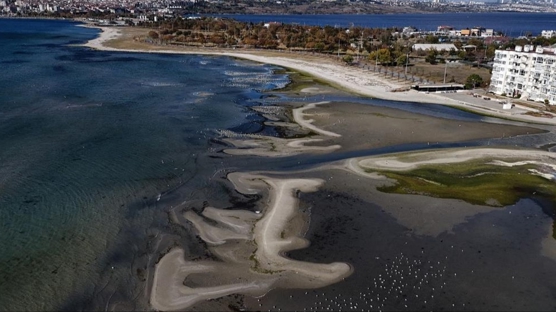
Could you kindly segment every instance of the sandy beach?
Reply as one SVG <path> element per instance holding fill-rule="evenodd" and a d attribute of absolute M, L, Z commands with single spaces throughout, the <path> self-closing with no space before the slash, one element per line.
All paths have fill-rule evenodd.
<path fill-rule="evenodd" d="M 185 207 L 175 210 L 182 226 L 189 227 L 205 245 L 212 257 L 191 260 L 183 248 L 173 246 L 154 267 L 152 289 L 149 294 L 152 307 L 159 310 L 203 309 L 207 303 L 232 295 L 245 295 L 247 309 L 277 309 L 277 304 L 290 304 L 284 295 L 293 289 L 316 290 L 325 289 L 317 297 L 336 291 L 333 286 L 350 278 L 359 292 L 368 285 L 357 300 L 372 308 L 398 308 L 410 302 L 397 297 L 389 299 L 381 284 L 374 283 L 375 294 L 371 291 L 370 276 L 378 271 L 373 266 L 384 258 L 393 263 L 392 241 L 407 247 L 407 240 L 422 239 L 414 253 L 422 256 L 427 248 L 439 248 L 436 240 L 472 223 L 473 218 L 495 214 L 497 208 L 471 204 L 456 198 L 434 198 L 430 196 L 382 193 L 376 189 L 382 185 L 396 182 L 374 174 L 373 170 L 408 170 L 424 164 L 447 164 L 487 158 L 500 167 L 527 164 L 556 168 L 551 153 L 529 149 L 512 149 L 507 148 L 456 149 L 362 157 L 322 163 L 305 170 L 282 172 L 233 172 L 224 176 L 231 190 L 245 196 L 258 196 L 256 205 L 247 210 L 240 207 L 217 208 L 204 205 L 200 211 Z M 285 104 L 291 111 L 291 120 L 284 120 L 271 112 L 279 107 L 268 106 L 253 109 L 266 116 L 266 124 L 298 131 L 301 137 L 274 137 L 221 130 L 222 141 L 229 145 L 221 150 L 230 155 L 253 157 L 312 156 L 357 151 L 409 144 L 457 143 L 494 138 L 523 137 L 546 132 L 541 128 L 474 121 L 456 121 L 444 118 L 416 114 L 391 108 L 340 102 L 316 102 L 303 104 Z M 343 90 L 370 97 L 390 100 L 440 104 L 460 107 L 484 114 L 535 123 L 553 123 L 552 120 L 499 111 L 436 94 L 425 94 L 414 91 L 390 92 L 404 85 L 355 67 L 345 66 L 328 59 L 313 57 L 296 58 L 294 54 L 240 52 L 229 50 L 187 49 L 165 46 L 152 46 L 133 41 L 132 34 L 118 28 L 102 28 L 102 35 L 86 44 L 90 49 L 150 53 L 195 54 L 227 56 L 280 66 L 308 74 Z M 442 279 L 434 280 L 416 268 L 419 263 L 414 259 L 409 271 L 394 278 L 415 279 L 413 289 L 403 289 L 403 296 L 417 294 L 426 297 L 424 303 L 434 302 L 434 296 L 443 296 L 442 289 L 447 283 Z M 435 254 L 445 250 L 430 253 L 427 266 L 440 276 L 446 272 L 446 267 Z M 348 306 L 345 299 L 329 296 L 326 308 L 346 309 L 354 306 Z M 291 310 L 304 306 L 319 306 L 324 302 L 292 302 Z M 436 285 L 422 293 L 414 287 L 430 283 Z M 545 241 L 544 251 L 554 249 L 554 241 Z M 518 202 L 515 207 L 539 207 L 526 202 Z M 425 307 L 420 299 L 413 299 L 413 307 Z M 364 295 L 373 296 L 380 292 L 373 303 L 367 301 Z M 449 307 L 447 302 L 439 302 L 432 308 Z M 395 233 L 388 239 L 381 238 L 388 231 Z M 318 94 L 318 88 L 305 91 Z M 342 236 L 354 229 L 351 237 Z M 394 292 L 402 294 L 401 285 Z M 328 248 L 338 248 L 338 252 L 331 252 Z"/>
<path fill-rule="evenodd" d="M 193 54 L 229 56 L 267 64 L 272 64 L 308 74 L 333 85 L 351 92 L 366 96 L 388 100 L 439 104 L 452 106 L 491 116 L 536 123 L 556 125 L 556 119 L 541 118 L 522 114 L 530 110 L 525 108 L 521 108 L 510 111 L 503 110 L 499 107 L 491 107 L 489 102 L 478 102 L 470 95 L 464 98 L 440 94 L 427 94 L 412 90 L 400 92 L 390 92 L 394 90 L 407 87 L 409 83 L 389 80 L 382 75 L 352 66 L 347 66 L 323 57 L 304 55 L 302 58 L 294 54 L 264 51 L 256 51 L 222 50 L 206 48 L 190 48 L 150 45 L 134 41 L 129 28 L 102 27 L 90 26 L 86 27 L 95 27 L 101 29 L 99 37 L 87 42 L 84 46 L 99 50 L 151 53 Z"/>

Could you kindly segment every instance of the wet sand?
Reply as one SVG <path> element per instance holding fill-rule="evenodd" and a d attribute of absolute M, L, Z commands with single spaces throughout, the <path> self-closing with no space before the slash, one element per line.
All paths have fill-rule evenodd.
<path fill-rule="evenodd" d="M 237 192 L 244 194 L 263 194 L 258 211 L 225 210 L 208 207 L 199 215 L 191 211 L 185 212 L 185 218 L 194 225 L 198 234 L 220 261 L 186 261 L 183 250 L 178 248 L 165 255 L 156 267 L 151 303 L 156 309 L 173 310 L 193 307 L 204 301 L 234 294 L 243 294 L 247 309 L 271 308 L 289 301 L 283 295 L 290 294 L 289 288 L 309 289 L 304 294 L 318 296 L 321 287 L 326 301 L 306 302 L 302 300 L 292 305 L 281 305 L 287 309 L 299 309 L 307 305 L 321 309 L 353 309 L 363 305 L 373 309 L 409 307 L 413 309 L 450 307 L 445 298 L 434 300 L 434 296 L 442 296 L 447 274 L 453 274 L 445 267 L 451 261 L 435 261 L 435 254 L 419 259 L 403 254 L 407 247 L 403 239 L 420 241 L 427 248 L 438 249 L 437 238 L 454 234 L 471 220 L 501 210 L 490 207 L 472 205 L 457 199 L 439 199 L 415 195 L 384 194 L 376 190 L 377 186 L 393 182 L 361 171 L 387 164 L 395 166 L 395 156 L 376 156 L 325 163 L 313 169 L 300 172 L 232 173 L 227 176 Z M 323 144 L 337 143 L 347 150 L 416 142 L 426 137 L 451 142 L 487 138 L 491 135 L 522 135 L 543 131 L 533 128 L 475 122 L 460 122 L 408 113 L 392 109 L 345 103 L 317 103 L 295 108 L 293 115 L 299 127 L 317 134 Z M 405 273 L 386 271 L 389 281 L 388 295 L 401 279 L 411 277 L 413 287 L 417 282 L 423 290 L 410 290 L 408 284 L 398 284 L 399 298 L 375 298 L 381 305 L 372 304 L 363 297 L 378 295 L 384 288 L 372 292 L 370 287 L 352 286 L 361 297 L 348 303 L 331 297 L 330 291 L 339 289 L 333 285 L 348 278 L 348 285 L 384 268 L 379 266 L 403 266 Z M 404 154 L 404 159 L 418 163 L 462 161 L 478 157 L 496 158 L 497 153 L 504 159 L 543 159 L 551 156 L 549 152 L 520 151 L 504 149 L 460 149 L 424 152 L 411 157 Z M 376 240 L 380 234 L 364 234 L 368 231 L 401 236 L 391 245 L 364 243 L 369 236 Z M 414 133 L 410 136 L 390 136 L 381 127 Z M 299 145 L 295 153 L 315 153 L 312 148 Z M 363 140 L 360 131 L 367 131 L 375 144 Z M 373 276 L 374 283 L 384 283 L 386 277 L 380 274 Z M 250 155 L 250 144 L 244 144 L 240 154 Z M 545 253 L 550 253 L 550 243 L 543 242 Z M 417 297 L 407 302 L 401 299 L 417 293 Z M 322 251 L 341 246 L 342 252 Z M 310 225 L 308 235 L 302 238 L 306 224 Z M 388 257 L 386 263 L 382 257 L 385 252 L 396 257 Z M 446 131 L 457 124 L 461 131 Z M 361 267 L 363 262 L 374 267 L 369 270 Z M 515 206 L 532 207 L 526 201 Z M 352 266 L 357 277 L 349 277 Z M 370 214 L 381 217 L 358 218 Z M 239 137 L 238 142 L 253 138 Z M 304 214 L 299 208 L 310 207 Z M 376 134 L 366 129 L 378 129 Z M 276 156 L 259 152 L 261 156 Z M 283 138 L 284 142 L 298 140 Z M 335 211 L 323 214 L 328 208 Z M 359 116 L 370 116 L 368 121 Z"/>
<path fill-rule="evenodd" d="M 459 142 L 492 138 L 510 137 L 545 132 L 533 127 L 523 127 L 482 122 L 457 121 L 417 114 L 391 108 L 370 106 L 353 103 L 322 104 L 316 109 L 306 111 L 318 126 L 325 130 L 342 134 L 342 138 L 331 138 L 326 141 L 330 144 L 337 144 L 342 146 L 342 150 L 359 150 L 413 143 L 429 144 Z"/>
<path fill-rule="evenodd" d="M 313 243 L 309 248 L 289 253 L 292 258 L 307 261 L 347 261 L 354 266 L 355 273 L 343 282 L 311 291 L 274 290 L 262 298 L 246 299 L 247 309 L 324 311 L 353 310 L 389 310 L 404 311 L 427 310 L 461 310 L 465 311 L 490 310 L 520 311 L 525 310 L 550 310 L 554 303 L 551 291 L 556 283 L 542 272 L 555 272 L 554 260 L 543 256 L 542 242 L 549 243 L 553 251 L 556 243 L 553 239 L 547 242 L 545 238 L 551 235 L 550 228 L 552 221 L 533 200 L 524 200 L 513 206 L 499 209 L 472 205 L 456 200 L 440 200 L 423 196 L 384 194 L 373 190 L 373 185 L 364 180 L 354 183 L 352 174 L 342 171 L 325 171 L 313 177 L 327 177 L 327 182 L 320 192 L 308 194 L 301 199 L 312 206 L 311 225 L 305 237 Z"/>
<path fill-rule="evenodd" d="M 260 175 L 232 173 L 229 178 L 236 185 L 236 190 L 249 194 L 257 193 L 268 187 L 268 204 L 261 213 L 239 210 L 228 210 L 206 207 L 201 215 L 217 224 L 208 223 L 193 211 L 185 211 L 185 218 L 193 223 L 200 236 L 219 261 L 186 261 L 183 248 L 174 248 L 160 260 L 155 269 L 150 301 L 153 307 L 158 310 L 180 310 L 189 308 L 197 303 L 234 294 L 261 296 L 275 287 L 288 288 L 320 288 L 339 281 L 349 276 L 353 272 L 349 264 L 338 262 L 327 264 L 296 261 L 283 256 L 286 252 L 306 247 L 310 244 L 301 235 L 304 222 L 295 221 L 299 216 L 298 201 L 295 195 L 299 192 L 315 192 L 324 181 L 317 179 L 277 179 Z"/>
<path fill-rule="evenodd" d="M 552 292 L 556 284 L 550 277 L 556 270 L 553 260 L 554 241 L 547 240 L 552 219 L 545 214 L 537 201 L 525 199 L 511 207 L 497 208 L 472 205 L 456 199 L 440 199 L 417 195 L 384 194 L 376 190 L 377 186 L 394 182 L 361 172 L 366 156 L 353 163 L 346 159 L 330 163 L 323 162 L 310 169 L 297 172 L 243 172 L 228 175 L 228 187 L 243 196 L 258 195 L 257 204 L 249 209 L 238 206 L 225 209 L 204 206 L 199 213 L 186 206 L 184 215 L 175 219 L 185 227 L 191 223 L 214 259 L 189 259 L 182 247 L 173 248 L 156 264 L 150 302 L 154 308 L 164 310 L 207 308 L 206 301 L 224 297 L 220 308 L 226 309 L 233 293 L 243 295 L 238 307 L 250 310 L 485 310 L 551 310 L 555 305 Z M 223 141 L 236 147 L 224 151 L 237 157 L 256 155 L 267 157 L 322 154 L 364 150 L 406 144 L 460 143 L 473 140 L 530 135 L 544 131 L 537 128 L 479 122 L 457 121 L 415 114 L 394 109 L 349 103 L 320 103 L 312 105 L 292 107 L 294 121 L 273 119 L 273 125 L 300 129 L 311 138 L 278 138 L 228 133 L 223 135 Z M 219 52 L 214 54 L 246 58 L 256 61 L 300 69 L 312 73 L 306 63 L 260 56 Z M 342 75 L 329 76 L 339 85 L 360 84 L 347 68 Z M 424 98 L 408 93 L 398 98 L 417 101 Z M 512 159 L 530 160 L 529 155 L 512 153 Z M 377 95 L 376 89 L 364 90 L 359 86 L 356 92 Z M 439 96 L 427 96 L 425 101 L 443 102 Z M 320 67 L 319 77 L 331 69 Z M 106 49 L 101 39 L 95 48 Z"/>

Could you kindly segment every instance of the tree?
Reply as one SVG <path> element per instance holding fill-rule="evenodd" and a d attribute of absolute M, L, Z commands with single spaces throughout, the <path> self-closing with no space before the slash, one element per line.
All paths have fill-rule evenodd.
<path fill-rule="evenodd" d="M 437 62 L 436 57 L 437 59 L 438 53 L 439 52 L 435 49 L 430 49 L 426 56 L 425 61 L 431 64 L 436 64 Z"/>
<path fill-rule="evenodd" d="M 374 60 L 383 65 L 387 65 L 391 63 L 392 63 L 393 59 L 389 50 L 384 48 L 382 49 L 377 50 L 379 51 L 374 51 L 370 53 L 369 58 L 371 61 Z"/>
<path fill-rule="evenodd" d="M 346 64 L 350 65 L 353 61 L 354 59 L 352 55 L 345 55 L 342 59 Z"/>
<path fill-rule="evenodd" d="M 439 38 L 433 35 L 427 35 L 425 39 L 425 41 L 426 43 L 435 44 L 439 42 Z"/>
<path fill-rule="evenodd" d="M 489 45 L 485 53 L 486 58 L 491 59 L 493 59 L 495 55 L 495 50 L 497 49 L 496 45 Z"/>
<path fill-rule="evenodd" d="M 316 50 L 320 52 L 324 50 L 325 49 L 325 45 L 321 42 L 317 42 L 319 43 L 316 43 L 314 47 L 315 49 Z"/>
<path fill-rule="evenodd" d="M 157 39 L 159 38 L 159 34 L 155 31 L 149 31 L 148 36 L 153 39 Z"/>
<path fill-rule="evenodd" d="M 396 65 L 399 66 L 405 66 L 408 61 L 407 55 L 403 54 L 396 59 Z"/>
<path fill-rule="evenodd" d="M 472 74 L 466 79 L 465 88 L 468 89 L 473 89 L 477 87 L 478 86 L 482 85 L 483 81 L 483 78 L 477 74 Z"/>

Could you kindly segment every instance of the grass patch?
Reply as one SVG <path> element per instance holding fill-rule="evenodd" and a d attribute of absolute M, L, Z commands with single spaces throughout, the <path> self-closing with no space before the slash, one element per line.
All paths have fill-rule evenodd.
<path fill-rule="evenodd" d="M 284 74 L 288 74 L 290 81 L 285 87 L 278 90 L 278 91 L 283 92 L 287 92 L 298 93 L 302 90 L 306 88 L 317 86 L 317 82 L 310 76 L 299 72 L 285 71 Z"/>
<path fill-rule="evenodd" d="M 495 206 L 504 206 L 515 204 L 519 199 L 534 196 L 544 197 L 556 203 L 556 184 L 541 177 L 531 174 L 528 169 L 538 168 L 533 165 L 506 167 L 491 165 L 481 162 L 467 162 L 458 164 L 440 165 L 429 165 L 405 172 L 382 171 L 381 174 L 397 181 L 395 185 L 379 187 L 379 191 L 390 193 L 409 194 L 418 194 L 441 198 L 449 198 L 460 199 L 472 204 Z"/>
<path fill-rule="evenodd" d="M 328 87 L 345 92 L 352 94 L 357 94 L 352 91 L 332 82 L 316 77 L 308 73 L 295 68 L 288 68 L 286 72 L 291 80 L 291 82 L 283 88 L 278 90 L 282 92 L 289 92 L 299 94 L 303 89 L 313 87 Z"/>
<path fill-rule="evenodd" d="M 262 268 L 259 261 L 256 256 L 256 253 L 257 249 L 255 249 L 255 251 L 250 255 L 249 260 L 253 262 L 253 264 L 251 267 L 252 270 L 258 273 L 265 274 L 274 274 L 279 273 L 284 271 L 282 270 L 277 270 L 275 271 Z"/>

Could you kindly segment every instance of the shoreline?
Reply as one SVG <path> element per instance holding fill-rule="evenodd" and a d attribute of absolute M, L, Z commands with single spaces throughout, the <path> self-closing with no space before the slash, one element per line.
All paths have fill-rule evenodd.
<path fill-rule="evenodd" d="M 437 236 L 454 229 L 457 225 L 465 223 L 468 217 L 493 211 L 492 207 L 476 206 L 457 199 L 440 199 L 439 203 L 448 204 L 452 207 L 448 211 L 437 206 L 421 209 L 436 199 L 428 196 L 411 197 L 406 195 L 382 193 L 375 188 L 389 180 L 377 174 L 364 171 L 375 167 L 368 164 L 394 160 L 411 160 L 408 164 L 433 163 L 453 163 L 500 154 L 504 160 L 518 158 L 523 161 L 551 156 L 549 152 L 525 150 L 482 148 L 466 149 L 456 148 L 437 151 L 415 151 L 346 159 L 342 161 L 327 164 L 305 171 L 289 172 L 284 175 L 273 171 L 231 172 L 226 177 L 237 192 L 246 195 L 262 195 L 261 205 L 249 210 L 224 208 L 206 207 L 200 212 L 182 209 L 183 218 L 193 225 L 195 232 L 218 261 L 210 259 L 189 260 L 181 247 L 174 248 L 164 255 L 154 269 L 153 286 L 149 298 L 153 308 L 161 310 L 175 310 L 186 309 L 204 302 L 235 294 L 245 295 L 253 300 L 260 300 L 273 290 L 286 291 L 293 289 L 318 289 L 343 281 L 354 272 L 355 266 L 350 260 L 332 261 L 307 261 L 288 256 L 288 252 L 308 248 L 312 240 L 304 235 L 311 222 L 311 212 L 301 210 L 300 193 L 330 192 L 326 185 L 346 174 L 344 178 L 355 190 L 355 198 L 365 198 L 374 203 L 375 201 L 399 222 L 419 235 Z M 350 135 L 340 131 L 329 131 L 312 115 L 304 110 L 315 109 L 324 102 L 305 104 L 293 114 L 294 122 L 302 124 L 330 140 Z M 401 203 L 399 209 L 385 205 L 393 201 Z M 419 210 L 401 210 L 416 203 Z M 505 165 L 520 165 L 516 163 L 499 163 Z M 252 145 L 245 151 L 258 148 Z M 290 142 L 296 139 L 283 139 Z"/>
<path fill-rule="evenodd" d="M 455 146 L 472 157 L 490 146 L 502 148 L 491 153 L 505 165 L 527 164 L 527 168 L 501 169 L 522 174 L 502 179 L 492 176 L 485 188 L 495 181 L 519 182 L 528 167 L 545 174 L 549 171 L 528 159 L 540 150 L 556 151 L 554 128 L 483 117 L 433 105 L 382 101 L 338 91 L 326 82 L 279 67 L 223 56 L 102 52 L 76 46 L 98 35 L 98 30 L 73 28 L 82 23 L 59 24 L 70 35 L 51 39 L 60 49 L 39 45 L 34 51 L 33 37 L 12 49 L 13 59 L 32 62 L 5 66 L 24 89 L 42 77 L 61 76 L 28 94 L 45 93 L 44 99 L 8 108 L 7 135 L 34 120 L 34 129 L 17 133 L 21 142 L 39 143 L 54 135 L 60 138 L 46 145 L 26 144 L 34 148 L 7 155 L 8 179 L 13 180 L 6 194 L 8 213 L 15 210 L 8 233 L 28 246 L 36 232 L 48 250 L 47 260 L 33 254 L 33 249 L 8 248 L 7 256 L 31 255 L 6 264 L 9 290 L 1 301 L 10 309 L 114 310 L 279 311 L 371 309 L 376 310 L 440 310 L 445 308 L 479 310 L 487 305 L 510 311 L 517 301 L 536 310 L 549 310 L 556 300 L 550 296 L 556 267 L 539 250 L 556 260 L 556 240 L 551 238 L 554 197 L 537 202 L 533 192 L 542 188 L 538 182 L 516 205 L 503 207 L 475 205 L 456 198 L 437 198 L 426 193 L 408 194 L 382 191 L 396 180 L 360 166 L 353 157 L 365 157 L 367 163 L 393 159 L 408 165 L 457 157 Z M 149 46 L 133 38 L 149 30 L 117 28 L 107 44 L 110 48 Z M 16 212 L 36 204 L 48 218 L 18 229 L 30 219 Z M 474 180 L 476 171 L 490 173 L 479 161 L 472 161 L 462 175 Z M 280 84 L 289 77 L 294 82 L 284 89 L 261 91 L 258 85 Z M 318 62 L 319 58 L 295 53 L 281 53 L 302 63 Z M 63 222 L 51 235 L 41 235 L 41 223 Z M 67 196 L 57 196 L 50 186 L 69 180 Z M 352 69 L 331 58 L 322 59 L 340 68 L 336 79 Z M 501 158 L 513 148 L 524 151 L 522 157 Z M 22 53 L 26 48 L 37 55 L 50 51 L 53 57 L 38 58 Z M 74 45 L 59 45 L 75 36 L 82 39 Z M 18 97 L 22 90 L 11 90 L 6 99 Z M 78 132 L 70 133 L 64 125 L 78 125 Z M 552 170 L 556 176 L 556 158 L 551 157 Z M 262 56 L 284 56 L 264 50 Z M 78 207 L 70 215 L 64 207 Z M 445 169 L 451 165 L 425 165 Z M 13 146 L 9 135 L 4 146 Z M 29 174 L 21 180 L 21 170 Z M 47 113 L 39 107 L 52 107 Z"/>
<path fill-rule="evenodd" d="M 238 173 L 230 173 L 227 178 L 238 192 L 245 194 L 266 194 L 262 209 L 254 211 L 236 210 L 229 212 L 210 207 L 202 211 L 202 216 L 216 222 L 216 226 L 206 222 L 198 215 L 188 211 L 185 216 L 214 255 L 225 262 L 184 260 L 183 251 L 178 248 L 165 255 L 155 269 L 153 285 L 149 301 L 157 309 L 169 310 L 184 309 L 208 300 L 238 293 L 253 298 L 263 298 L 270 290 L 295 288 L 314 289 L 342 281 L 353 272 L 351 261 L 342 262 L 330 261 L 326 264 L 310 261 L 306 262 L 289 259 L 283 255 L 289 251 L 307 248 L 308 240 L 303 234 L 301 223 L 310 223 L 298 216 L 298 193 L 314 193 L 330 181 L 325 179 L 287 177 L 283 179 L 264 175 L 260 172 Z M 155 50 L 139 49 L 120 49 L 105 45 L 107 41 L 122 37 L 121 29 L 103 28 L 103 35 L 87 43 L 87 47 L 101 50 L 135 52 L 227 56 L 290 68 L 342 87 L 352 82 L 346 89 L 354 93 L 377 97 L 370 91 L 377 90 L 379 94 L 407 97 L 417 94 L 422 102 L 447 105 L 441 95 L 427 95 L 416 92 L 392 93 L 388 91 L 394 85 L 387 81 L 361 76 L 363 71 L 335 64 L 318 64 L 290 58 L 245 53 L 163 50 L 167 47 L 154 46 Z M 491 208 L 478 207 L 469 211 L 470 204 L 454 199 L 442 200 L 438 202 L 449 203 L 457 212 L 441 211 L 433 207 L 423 213 L 420 209 L 408 212 L 402 208 L 417 200 L 428 203 L 437 199 L 425 196 L 417 198 L 401 195 L 380 194 L 381 203 L 395 199 L 403 203 L 398 210 L 389 207 L 388 212 L 401 224 L 420 234 L 436 236 L 448 231 L 453 231 L 456 225 L 465 223 L 469 216 L 489 212 Z M 324 102 L 306 104 L 295 110 L 292 117 L 299 126 L 313 131 L 330 140 L 347 137 L 346 133 L 321 125 L 322 118 L 305 112 Z M 349 163 L 325 165 L 317 170 L 339 170 L 347 172 L 349 183 L 375 186 L 384 183 L 383 179 L 370 174 L 362 174 L 360 166 Z M 241 154 L 251 154 L 260 144 L 245 144 Z M 362 92 L 364 85 L 360 85 L 364 78 L 376 84 Z M 371 178 L 365 183 L 356 183 L 362 177 Z M 326 73 L 335 70 L 336 75 L 323 75 L 320 70 Z M 498 149 L 512 155 L 517 152 L 512 150 Z M 414 99 L 384 99 L 416 102 Z M 364 198 L 363 190 L 357 190 L 358 197 Z M 276 156 L 283 149 L 281 145 L 277 152 L 267 156 Z M 291 140 L 284 139 L 284 146 L 290 146 Z M 408 122 L 403 120 L 399 124 L 407 126 Z M 386 118 L 400 118 L 397 114 Z M 326 179 L 338 178 L 335 174 Z M 377 195 L 379 191 L 374 190 L 370 193 Z M 304 147 L 293 144 L 295 148 Z"/>
<path fill-rule="evenodd" d="M 265 64 L 271 64 L 309 75 L 330 84 L 334 87 L 363 96 L 385 100 L 443 105 L 485 116 L 539 124 L 556 125 L 556 119 L 541 118 L 528 115 L 518 115 L 459 99 L 454 99 L 441 94 L 425 94 L 413 90 L 398 92 L 390 92 L 408 85 L 404 83 L 397 83 L 384 79 L 381 75 L 358 68 L 342 65 L 321 57 L 314 57 L 310 60 L 305 59 L 296 59 L 294 55 L 289 55 L 285 53 L 276 51 L 257 51 L 258 55 L 250 51 L 245 51 L 201 50 L 196 48 L 187 50 L 183 47 L 163 46 L 151 46 L 144 44 L 137 48 L 121 48 L 110 46 L 109 42 L 123 37 L 125 28 L 106 27 L 84 24 L 80 27 L 96 28 L 101 30 L 99 36 L 79 46 L 87 47 L 95 50 L 121 52 L 196 55 L 223 56 L 238 58 Z M 521 109 L 526 111 L 529 109 L 517 105 Z M 272 55 L 279 53 L 285 54 L 280 56 Z"/>

